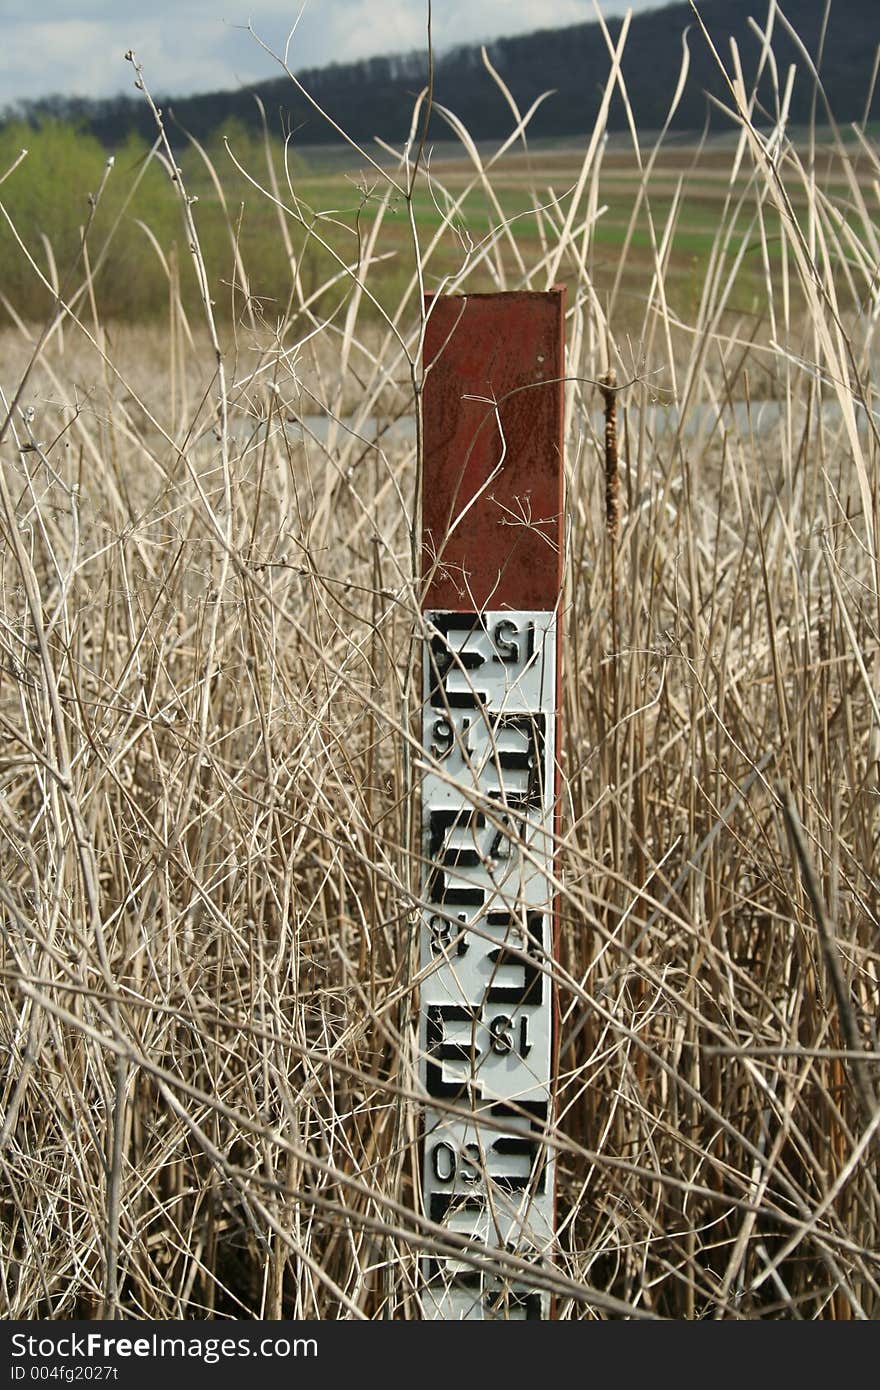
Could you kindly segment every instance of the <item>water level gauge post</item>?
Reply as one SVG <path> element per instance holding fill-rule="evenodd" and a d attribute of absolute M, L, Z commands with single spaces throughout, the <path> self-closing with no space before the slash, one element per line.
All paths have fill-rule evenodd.
<path fill-rule="evenodd" d="M 564 290 L 428 298 L 424 353 L 422 515 L 423 698 L 422 853 L 424 868 L 420 914 L 420 1077 L 425 1095 L 421 1168 L 423 1213 L 436 1225 L 436 1247 L 422 1260 L 421 1305 L 426 1319 L 517 1320 L 551 1316 L 547 1277 L 555 1245 L 554 1155 L 547 1138 L 553 1122 L 555 1006 L 551 967 L 556 941 L 555 852 L 559 798 L 559 683 L 562 635 Z"/>

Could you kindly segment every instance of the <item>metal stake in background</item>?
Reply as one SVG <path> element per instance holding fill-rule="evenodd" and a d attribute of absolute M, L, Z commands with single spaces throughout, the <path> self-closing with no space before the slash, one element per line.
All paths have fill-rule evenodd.
<path fill-rule="evenodd" d="M 422 780 L 422 844 L 425 863 L 421 937 L 421 1075 L 427 1094 L 422 1175 L 425 1213 L 453 1237 L 422 1264 L 424 1316 L 445 1319 L 516 1319 L 549 1317 L 549 1297 L 521 1264 L 504 1263 L 505 1254 L 538 1270 L 554 1246 L 554 1162 L 545 1138 L 552 1119 L 555 1008 L 548 966 L 554 950 L 554 898 L 547 874 L 553 863 L 558 793 L 560 598 L 562 580 L 564 291 L 430 298 L 425 350 L 422 571 L 425 628 L 423 738 L 427 769 Z"/>

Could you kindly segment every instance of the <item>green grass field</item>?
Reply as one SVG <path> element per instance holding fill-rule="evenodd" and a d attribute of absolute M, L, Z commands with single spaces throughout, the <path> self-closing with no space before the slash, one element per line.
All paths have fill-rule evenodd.
<path fill-rule="evenodd" d="M 438 237 L 422 267 L 425 287 L 435 288 L 487 245 L 493 249 L 467 271 L 473 288 L 513 287 L 540 258 L 541 248 L 565 226 L 583 164 L 584 146 L 509 151 L 494 163 L 490 150 L 467 160 L 445 145 L 426 153 L 424 176 L 409 201 L 352 151 L 264 144 L 247 131 L 230 129 L 205 151 L 185 145 L 179 155 L 184 183 L 198 203 L 194 208 L 199 237 L 221 318 L 241 315 L 248 292 L 271 320 L 299 297 L 308 299 L 344 266 L 357 267 L 359 247 L 375 234 L 382 259 L 371 270 L 371 289 L 384 309 L 395 305 L 413 270 L 412 219 L 423 247 Z M 579 208 L 579 243 L 597 293 L 615 288 L 635 316 L 662 247 L 662 272 L 672 308 L 686 312 L 695 306 L 723 220 L 730 254 L 746 246 L 731 300 L 740 310 L 756 309 L 764 292 L 767 260 L 774 280 L 780 272 L 779 210 L 768 204 L 761 214 L 748 162 L 731 179 L 727 149 L 676 146 L 674 161 L 660 156 L 646 173 L 647 159 L 613 147 L 591 167 L 590 209 Z M 1 188 L 8 219 L 0 228 L 0 280 L 6 317 L 36 318 L 48 310 L 55 278 L 77 258 L 79 234 L 89 212 L 88 200 L 104 179 L 105 155 L 91 138 L 49 124 L 38 132 L 10 125 L 0 136 L 0 168 L 8 168 L 25 144 L 30 152 Z M 198 309 L 198 289 L 189 267 L 179 205 L 166 170 L 134 141 L 116 155 L 95 215 L 89 239 L 95 261 L 93 292 L 102 318 L 132 321 L 164 315 L 172 280 L 188 313 Z M 828 142 L 814 156 L 816 193 L 835 199 L 859 236 L 860 213 L 849 194 L 848 177 L 870 198 L 871 162 L 857 155 L 845 168 Z M 559 261 L 558 278 L 574 285 L 582 275 L 582 256 L 569 252 Z M 351 291 L 344 274 L 320 305 L 326 314 Z M 803 213 L 811 192 L 802 188 L 793 197 L 793 209 Z M 18 240 L 28 246 L 46 283 L 41 285 Z M 476 160 L 491 162 L 488 177 Z M 374 151 L 387 170 L 388 155 Z"/>

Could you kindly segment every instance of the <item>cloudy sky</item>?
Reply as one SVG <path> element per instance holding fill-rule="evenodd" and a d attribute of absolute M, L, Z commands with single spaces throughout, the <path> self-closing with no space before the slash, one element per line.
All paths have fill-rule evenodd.
<path fill-rule="evenodd" d="M 278 68 L 247 31 L 248 20 L 262 40 L 277 52 L 282 49 L 304 0 L 0 0 L 0 105 L 53 92 L 99 96 L 132 89 L 132 73 L 122 56 L 127 48 L 135 49 L 152 91 L 178 95 L 220 88 L 277 75 Z M 424 43 L 426 0 L 306 0 L 290 49 L 293 69 L 418 47 Z M 434 0 L 434 43 L 439 51 L 458 43 L 594 19 L 593 0 Z M 658 7 L 662 0 L 600 0 L 605 16 Z"/>

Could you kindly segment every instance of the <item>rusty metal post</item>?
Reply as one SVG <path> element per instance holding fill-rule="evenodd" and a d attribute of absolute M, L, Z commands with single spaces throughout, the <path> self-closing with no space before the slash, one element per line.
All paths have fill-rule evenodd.
<path fill-rule="evenodd" d="M 422 850 L 425 864 L 421 938 L 421 1075 L 427 1095 L 422 1166 L 424 1213 L 445 1229 L 436 1253 L 423 1260 L 422 1307 L 427 1318 L 492 1320 L 550 1317 L 550 1300 L 540 1277 L 554 1246 L 554 1161 L 546 1137 L 553 1118 L 555 1007 L 550 967 L 555 947 L 555 901 L 551 879 L 557 823 L 563 509 L 564 290 L 429 298 L 425 350 L 422 568 L 425 635 L 423 704 Z"/>

